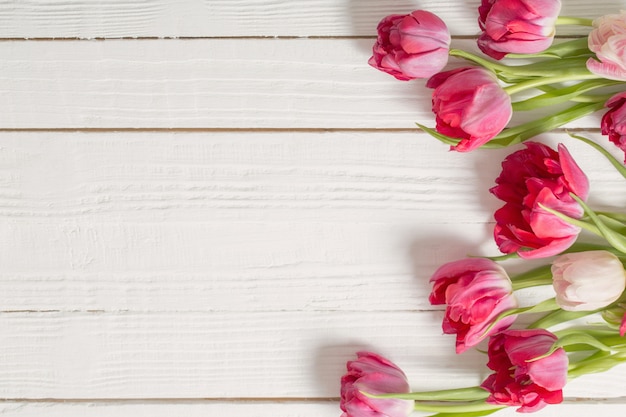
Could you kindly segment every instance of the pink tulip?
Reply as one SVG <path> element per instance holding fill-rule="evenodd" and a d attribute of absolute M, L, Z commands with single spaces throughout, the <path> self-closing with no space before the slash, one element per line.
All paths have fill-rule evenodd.
<path fill-rule="evenodd" d="M 407 15 L 390 15 L 381 20 L 377 27 L 378 37 L 373 47 L 373 55 L 369 61 L 370 65 L 401 80 L 409 80 L 417 78 L 427 78 L 442 70 L 447 63 L 451 38 L 446 25 L 439 17 L 427 11 L 417 10 Z"/>
<path fill-rule="evenodd" d="M 624 337 L 626 334 L 626 312 L 625 312 L 622 318 L 622 320 L 619 329 L 619 333 L 621 337 Z"/>
<path fill-rule="evenodd" d="M 606 15 L 597 19 L 593 23 L 594 28 L 590 33 L 588 37 L 588 46 L 590 50 L 596 54 L 597 60 L 593 58 L 589 58 L 586 63 L 587 69 L 593 73 L 612 80 L 626 81 L 626 11 L 623 11 L 619 14 Z"/>
<path fill-rule="evenodd" d="M 479 48 L 486 54 L 495 59 L 502 59 L 507 53 L 524 54 L 533 54 L 543 51 L 551 46 L 555 33 L 555 23 L 561 8 L 560 0 L 483 0 L 479 10 L 479 26 L 483 32 L 478 41 Z"/>
<path fill-rule="evenodd" d="M 504 269 L 494 262 L 483 258 L 469 258 L 442 265 L 429 280 L 434 285 L 428 301 L 435 305 L 447 304 L 442 327 L 445 334 L 456 334 L 456 352 L 461 353 L 474 346 L 490 335 L 509 327 L 515 319 L 514 315 L 503 318 L 493 325 L 498 315 L 510 309 L 517 307 L 517 303 L 512 293 L 512 284 Z"/>
<path fill-rule="evenodd" d="M 605 105 L 609 109 L 602 118 L 601 123 L 601 131 L 603 135 L 608 135 L 610 141 L 620 148 L 625 154 L 624 162 L 626 163 L 626 91 L 615 95 L 608 100 Z"/>
<path fill-rule="evenodd" d="M 617 300 L 626 288 L 626 272 L 622 263 L 618 257 L 608 251 L 597 250 L 565 254 L 558 257 L 553 263 L 551 268 L 557 304 L 564 310 L 571 311 L 591 311 L 605 307 Z"/>
<path fill-rule="evenodd" d="M 546 357 L 538 358 L 548 353 L 557 339 L 555 335 L 544 329 L 535 329 L 531 330 L 507 330 L 491 338 L 488 349 L 489 361 L 487 365 L 494 372 L 480 385 L 490 393 L 487 402 L 494 405 L 520 406 L 517 412 L 533 412 L 539 410 L 549 404 L 556 404 L 562 402 L 562 389 L 567 381 L 568 358 L 563 348 L 559 348 Z"/>
<path fill-rule="evenodd" d="M 347 361 L 347 372 L 341 379 L 341 394 L 340 407 L 344 412 L 341 417 L 406 417 L 413 411 L 414 401 L 390 398 L 382 399 L 372 398 L 364 393 L 376 395 L 395 393 L 407 394 L 411 391 L 405 375 L 402 370 L 386 358 L 371 352 L 357 352 L 358 360 Z"/>
<path fill-rule="evenodd" d="M 506 204 L 494 213 L 496 223 L 494 234 L 495 240 L 502 253 L 518 253 L 520 257 L 528 259 L 541 258 L 556 255 L 571 246 L 581 230 L 540 207 L 543 206 L 574 218 L 580 218 L 583 213 L 582 207 L 570 196 L 571 192 L 583 200 L 587 198 L 589 187 L 587 178 L 563 145 L 559 145 L 557 152 L 545 145 L 535 142 L 525 142 L 526 148 L 509 155 L 502 163 L 502 172 L 496 180 L 497 185 L 489 190 Z"/>
<path fill-rule="evenodd" d="M 436 74 L 428 80 L 426 86 L 434 89 L 432 96 L 432 109 L 436 116 L 436 130 L 440 133 L 455 138 L 461 139 L 459 143 L 450 149 L 463 152 L 474 150 L 489 141 L 504 129 L 512 117 L 511 99 L 498 82 L 497 78 L 492 72 L 481 67 L 466 67 Z"/>

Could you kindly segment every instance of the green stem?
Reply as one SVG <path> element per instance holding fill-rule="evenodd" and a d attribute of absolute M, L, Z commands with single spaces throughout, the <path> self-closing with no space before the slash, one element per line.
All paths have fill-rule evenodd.
<path fill-rule="evenodd" d="M 499 64 L 476 55 L 466 51 L 458 49 L 449 49 L 449 55 L 461 58 L 480 65 L 490 70 L 495 72 L 499 71 L 504 72 L 508 72 L 509 68 L 505 65 Z"/>
<path fill-rule="evenodd" d="M 473 401 L 486 399 L 489 395 L 487 391 L 479 387 L 468 387 L 466 388 L 461 388 L 419 392 L 382 394 L 376 395 L 363 392 L 366 396 L 373 398 L 390 398 L 410 400 L 421 401 L 439 401 L 443 402 L 450 401 Z"/>
<path fill-rule="evenodd" d="M 538 87 L 543 85 L 569 81 L 573 80 L 598 79 L 602 78 L 595 74 L 591 73 L 586 68 L 583 70 L 578 70 L 579 72 L 572 71 L 572 73 L 557 76 L 532 79 L 509 86 L 504 88 L 508 95 L 512 95 L 529 89 Z"/>
<path fill-rule="evenodd" d="M 547 328 L 569 321 L 584 317 L 592 314 L 594 312 L 590 311 L 572 312 L 564 310 L 559 309 L 551 312 L 543 317 L 539 319 L 527 326 L 528 329 Z"/>
<path fill-rule="evenodd" d="M 517 276 L 511 278 L 513 289 L 516 290 L 542 285 L 552 285 L 552 280 L 551 265 L 544 265 Z"/>
<path fill-rule="evenodd" d="M 554 25 L 568 25 L 589 26 L 589 27 L 593 26 L 593 19 L 573 17 L 563 16 L 559 16 L 556 21 Z"/>
<path fill-rule="evenodd" d="M 562 59 L 568 57 L 572 57 L 592 54 L 588 47 L 588 39 L 585 37 L 566 41 L 564 42 L 553 43 L 548 49 L 536 54 L 507 54 L 505 58 L 523 58 L 527 59 L 532 58 L 555 58 Z"/>
<path fill-rule="evenodd" d="M 607 371 L 613 367 L 626 361 L 626 352 L 619 352 L 611 354 L 599 350 L 597 353 L 591 356 L 574 363 L 570 364 L 570 368 L 568 371 L 568 378 L 576 378 L 583 375 Z"/>
<path fill-rule="evenodd" d="M 603 155 L 604 155 L 623 177 L 626 178 L 626 167 L 619 161 L 609 152 L 601 146 L 594 141 L 591 140 L 582 136 L 577 135 L 573 134 L 568 134 L 573 138 L 577 139 L 585 143 L 599 151 Z"/>
<path fill-rule="evenodd" d="M 504 407 L 500 405 L 487 404 L 483 399 L 482 401 L 476 401 L 459 404 L 450 405 L 448 404 L 432 404 L 416 403 L 414 410 L 417 411 L 447 413 L 467 413 L 481 411 L 496 410 Z"/>

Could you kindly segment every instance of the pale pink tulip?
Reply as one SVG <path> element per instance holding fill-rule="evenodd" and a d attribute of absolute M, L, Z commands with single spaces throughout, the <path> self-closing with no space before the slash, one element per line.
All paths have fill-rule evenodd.
<path fill-rule="evenodd" d="M 434 89 L 432 96 L 432 109 L 436 116 L 436 130 L 440 133 L 450 137 L 460 139 L 459 143 L 451 149 L 463 152 L 474 150 L 489 141 L 504 129 L 512 117 L 512 109 L 510 96 L 501 87 L 496 76 L 490 71 L 481 67 L 466 67 L 439 73 L 429 79 L 426 86 Z"/>
<path fill-rule="evenodd" d="M 544 329 L 535 329 L 531 330 L 507 330 L 492 337 L 489 343 L 488 351 L 489 361 L 487 365 L 494 372 L 480 385 L 490 393 L 487 402 L 495 405 L 518 406 L 517 412 L 533 412 L 539 410 L 549 404 L 556 404 L 563 401 L 562 389 L 567 381 L 568 359 L 567 355 L 563 348 L 559 348 L 547 356 L 557 339 L 555 335 Z"/>
<path fill-rule="evenodd" d="M 594 20 L 593 25 L 594 29 L 590 33 L 588 37 L 588 46 L 590 50 L 596 54 L 597 60 L 593 58 L 589 58 L 587 62 L 587 69 L 593 73 L 612 80 L 626 81 L 626 11 L 623 11 L 619 14 L 606 15 Z"/>
<path fill-rule="evenodd" d="M 504 253 L 518 253 L 521 257 L 529 259 L 546 257 L 558 254 L 572 245 L 580 232 L 580 228 L 560 219 L 555 215 L 545 210 L 541 206 L 554 210 L 574 218 L 580 218 L 583 214 L 583 208 L 570 196 L 571 192 L 583 200 L 587 198 L 589 187 L 588 179 L 563 145 L 559 145 L 557 152 L 545 145 L 535 142 L 525 142 L 526 148 L 515 152 L 507 157 L 502 163 L 502 172 L 496 180 L 497 185 L 489 191 L 506 204 L 494 213 L 495 220 L 494 237 L 499 249 Z"/>
<path fill-rule="evenodd" d="M 483 0 L 479 10 L 479 26 L 483 32 L 478 41 L 479 48 L 486 54 L 495 59 L 501 59 L 509 53 L 522 54 L 532 54 L 541 52 L 551 46 L 555 33 L 555 23 L 561 8 L 561 2 L 557 0 Z"/>
<path fill-rule="evenodd" d="M 341 377 L 341 392 L 340 407 L 343 412 L 342 417 L 406 417 L 413 411 L 414 401 L 390 398 L 383 399 L 371 397 L 365 394 L 379 395 L 384 394 L 405 394 L 411 392 L 406 376 L 399 367 L 384 357 L 371 352 L 357 352 L 357 360 L 347 361 L 347 373 Z"/>
<path fill-rule="evenodd" d="M 551 269 L 553 277 L 553 286 L 555 290 L 557 303 L 562 309 L 570 311 L 591 311 L 605 307 L 617 300 L 626 288 L 626 272 L 621 261 L 614 255 L 608 251 L 598 250 L 572 253 L 561 255 L 553 263 Z"/>
<path fill-rule="evenodd" d="M 444 333 L 449 334 L 456 334 L 456 352 L 461 353 L 474 346 L 490 335 L 509 327 L 515 319 L 515 315 L 508 316 L 500 320 L 494 325 L 495 320 L 501 313 L 517 307 L 517 302 L 513 294 L 512 284 L 505 270 L 495 262 L 482 258 L 469 258 L 442 265 L 434 274 L 429 281 L 434 285 L 428 301 L 435 305 L 446 304 L 446 310 L 442 326 Z"/>
<path fill-rule="evenodd" d="M 440 71 L 447 63 L 451 38 L 447 27 L 441 19 L 428 11 L 417 10 L 407 15 L 391 15 L 384 18 L 378 25 L 378 38 L 373 47 L 373 55 L 369 61 L 370 65 L 401 80 L 409 80 L 419 78 L 427 78 Z"/>

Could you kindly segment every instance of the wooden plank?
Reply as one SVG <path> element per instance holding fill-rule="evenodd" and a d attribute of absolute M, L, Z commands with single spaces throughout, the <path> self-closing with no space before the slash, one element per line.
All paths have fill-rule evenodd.
<path fill-rule="evenodd" d="M 429 276 L 441 264 L 472 254 L 499 255 L 491 236 L 492 212 L 501 205 L 488 192 L 500 170 L 500 162 L 512 149 L 458 154 L 425 135 L 402 132 L 333 132 L 321 133 L 229 132 L 213 133 L 121 132 L 91 133 L 43 132 L 0 132 L 0 285 L 2 311 L 376 311 L 404 311 L 428 308 Z M 614 193 L 624 181 L 598 153 L 560 133 L 544 136 L 546 143 L 566 142 L 592 181 L 592 205 L 606 209 L 626 205 L 626 195 Z M 525 263 L 509 263 L 512 274 L 528 268 Z M 588 136 L 606 140 L 597 134 Z"/>
<path fill-rule="evenodd" d="M 161 40 L 0 42 L 0 91 L 3 95 L 0 128 L 28 129 L 85 128 L 274 128 L 396 128 L 415 129 L 416 122 L 431 126 L 435 125 L 431 107 L 431 90 L 426 88 L 423 80 L 401 82 L 370 67 L 367 62 L 371 52 L 372 39 L 204 39 L 200 40 Z M 599 128 L 598 117 L 588 117 L 568 125 L 572 128 Z M 513 123 L 538 117 L 539 113 L 519 112 Z M 459 41 L 458 47 L 473 49 L 473 41 Z"/>
<path fill-rule="evenodd" d="M 478 385 L 486 375 L 485 356 L 475 351 L 454 355 L 453 336 L 442 336 L 440 328 L 441 313 L 432 312 L 376 312 L 175 313 L 133 312 L 98 313 L 0 313 L 0 331 L 4 338 L 0 351 L 0 396 L 5 399 L 54 399 L 243 398 L 335 398 L 339 392 L 339 378 L 345 370 L 345 361 L 354 357 L 355 350 L 374 350 L 393 359 L 406 372 L 414 391 Z M 623 397 L 623 386 L 626 381 L 626 369 L 622 366 L 604 374 L 581 377 L 567 386 L 567 397 L 601 398 Z"/>
<path fill-rule="evenodd" d="M 56 38 L 181 37 L 268 36 L 374 36 L 377 22 L 384 16 L 395 13 L 407 13 L 417 8 L 428 10 L 439 15 L 447 23 L 453 35 L 475 35 L 479 30 L 476 22 L 479 0 L 461 2 L 428 0 L 417 3 L 406 0 L 385 1 L 367 0 L 297 0 L 287 1 L 265 0 L 250 1 L 240 0 L 209 0 L 205 1 L 179 0 L 175 2 L 160 0 L 145 0 L 96 2 L 91 0 L 75 0 L 70 2 L 59 0 L 33 0 L 26 2 L 0 2 L 0 38 Z M 563 1 L 562 15 L 593 18 L 605 14 L 619 12 L 620 5 L 615 1 L 602 0 L 592 3 Z M 565 34 L 580 33 L 575 27 L 561 27 L 559 33 Z"/>
<path fill-rule="evenodd" d="M 91 401 L 86 403 L 48 402 L 39 403 L 11 402 L 0 405 L 0 412 L 7 416 L 17 417 L 114 417 L 130 415 L 144 417 L 173 417 L 183 415 L 189 417 L 201 417 L 221 415 L 232 417 L 248 417 L 252 416 L 267 417 L 283 416 L 288 417 L 336 417 L 340 412 L 337 401 L 323 402 L 293 403 L 269 402 L 235 403 L 222 402 L 214 403 L 165 402 L 154 404 L 142 402 L 134 403 L 106 403 Z M 605 416 L 612 415 L 621 415 L 625 407 L 623 403 L 618 403 L 598 401 L 590 403 L 581 403 L 577 401 L 551 406 L 532 414 L 538 417 L 549 417 L 557 413 L 571 417 L 586 417 L 593 414 Z M 494 417 L 507 417 L 520 416 L 511 408 L 499 411 Z M 421 416 L 425 414 L 415 412 L 414 416 Z"/>

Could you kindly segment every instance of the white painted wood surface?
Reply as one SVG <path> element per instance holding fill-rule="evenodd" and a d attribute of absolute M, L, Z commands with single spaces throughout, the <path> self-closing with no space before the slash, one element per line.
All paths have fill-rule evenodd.
<path fill-rule="evenodd" d="M 405 369 L 415 389 L 476 384 L 484 377 L 484 358 L 479 352 L 456 357 L 451 336 L 440 335 L 441 309 L 427 305 L 427 278 L 440 264 L 470 254 L 497 254 L 490 236 L 492 212 L 499 204 L 487 193 L 508 150 L 457 154 L 413 128 L 415 121 L 432 125 L 428 92 L 421 82 L 401 83 L 366 66 L 377 21 L 386 14 L 422 7 L 436 12 L 450 24 L 457 46 L 472 48 L 477 1 L 219 1 L 82 1 L 0 1 L 0 273 L 0 413 L 12 416 L 338 416 L 339 378 L 356 349 L 369 348 L 389 356 Z M 609 373 L 584 377 L 567 385 L 567 403 L 536 415 L 618 415 L 626 409 L 626 370 L 618 368 Z M 602 158 L 561 131 L 541 136 L 548 144 L 564 141 L 592 179 L 591 203 L 598 207 L 626 206 L 623 183 Z M 626 7 L 622 1 L 566 2 L 563 14 L 592 17 Z M 598 114 L 570 125 L 598 138 Z M 528 301 L 541 296 L 541 292 L 529 291 Z M 512 409 L 497 415 L 514 416 Z M 577 33 L 564 27 L 565 36 Z"/>

